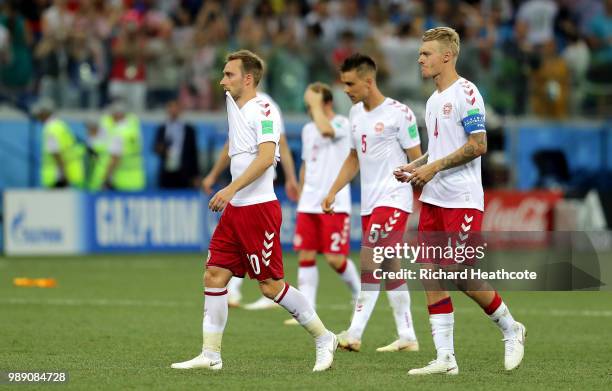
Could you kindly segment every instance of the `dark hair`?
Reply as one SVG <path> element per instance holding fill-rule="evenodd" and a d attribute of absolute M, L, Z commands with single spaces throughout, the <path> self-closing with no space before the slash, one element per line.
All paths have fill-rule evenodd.
<path fill-rule="evenodd" d="M 359 53 L 355 53 L 350 56 L 344 60 L 340 67 L 340 70 L 342 73 L 351 71 L 356 70 L 358 74 L 362 74 L 368 72 L 377 72 L 376 64 L 372 58 L 366 55 Z"/>

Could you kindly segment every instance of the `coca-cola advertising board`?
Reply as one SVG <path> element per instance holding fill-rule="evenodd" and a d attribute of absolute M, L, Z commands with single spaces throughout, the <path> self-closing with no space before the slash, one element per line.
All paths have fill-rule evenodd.
<path fill-rule="evenodd" d="M 522 191 L 500 190 L 485 190 L 485 210 L 482 227 L 482 232 L 502 232 L 549 231 L 553 229 L 554 208 L 558 201 L 562 199 L 562 193 L 551 191 Z M 416 230 L 418 223 L 418 217 L 420 213 L 421 203 L 418 199 L 419 194 L 415 194 L 414 209 L 413 214 L 409 220 L 410 228 Z"/>

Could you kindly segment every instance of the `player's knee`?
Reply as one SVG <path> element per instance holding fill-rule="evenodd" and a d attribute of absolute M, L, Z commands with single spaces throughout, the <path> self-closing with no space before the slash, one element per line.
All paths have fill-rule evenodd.
<path fill-rule="evenodd" d="M 225 286 L 223 283 L 223 275 L 215 268 L 208 268 L 204 274 L 204 286 L 209 287 L 221 288 Z"/>
<path fill-rule="evenodd" d="M 284 281 L 266 280 L 259 282 L 260 289 L 263 295 L 268 298 L 273 300 L 280 292 L 284 287 Z"/>
<path fill-rule="evenodd" d="M 345 257 L 341 255 L 326 255 L 326 259 L 329 265 L 336 270 L 340 268 L 344 265 Z"/>

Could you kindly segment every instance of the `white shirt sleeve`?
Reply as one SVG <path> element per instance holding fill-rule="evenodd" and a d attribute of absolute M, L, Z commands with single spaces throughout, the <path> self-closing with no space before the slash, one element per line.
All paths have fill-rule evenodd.
<path fill-rule="evenodd" d="M 114 156 L 118 156 L 122 155 L 123 149 L 123 141 L 122 137 L 115 135 L 114 135 L 110 137 L 109 144 L 109 150 L 110 154 Z"/>
<path fill-rule="evenodd" d="M 257 144 L 258 145 L 262 143 L 271 141 L 277 144 L 279 143 L 281 131 L 281 120 L 280 115 L 276 112 L 271 113 L 266 116 L 264 113 L 259 112 L 254 120 L 253 126 L 254 126 L 256 132 Z"/>
<path fill-rule="evenodd" d="M 399 142 L 403 149 L 408 149 L 420 145 L 420 138 L 416 121 L 416 117 L 410 108 L 404 105 L 398 115 L 402 115 L 399 121 L 399 128 L 397 137 Z"/>
<path fill-rule="evenodd" d="M 350 143 L 350 148 L 356 150 L 357 150 L 357 146 L 355 145 L 355 141 L 352 133 L 353 125 L 353 118 L 351 114 L 352 113 L 352 109 L 350 114 L 349 112 L 349 115 L 348 124 Z"/>
<path fill-rule="evenodd" d="M 350 127 L 348 123 L 348 120 L 344 118 L 338 118 L 338 117 L 331 121 L 331 124 L 334 130 L 334 140 L 336 140 L 340 139 L 349 135 L 349 129 Z"/>
<path fill-rule="evenodd" d="M 310 155 L 310 148 L 308 144 L 307 125 L 305 125 L 302 129 L 301 135 L 302 145 L 302 150 L 301 157 L 303 161 L 307 161 Z"/>
<path fill-rule="evenodd" d="M 60 148 L 59 143 L 55 137 L 51 134 L 48 134 L 46 138 L 45 148 L 48 152 L 52 154 L 60 152 Z"/>
<path fill-rule="evenodd" d="M 485 112 L 484 101 L 477 88 L 471 83 L 463 84 L 463 88 L 457 93 L 458 105 L 461 123 L 466 133 L 469 134 L 482 132 L 486 132 L 485 123 Z"/>

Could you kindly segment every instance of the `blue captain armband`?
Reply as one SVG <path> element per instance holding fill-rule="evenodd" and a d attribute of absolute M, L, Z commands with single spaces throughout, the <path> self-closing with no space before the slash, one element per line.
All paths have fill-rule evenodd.
<path fill-rule="evenodd" d="M 477 113 L 479 114 L 475 114 L 469 115 L 462 120 L 462 124 L 466 133 L 470 134 L 476 131 L 486 130 L 485 127 L 485 120 L 483 114 Z"/>

